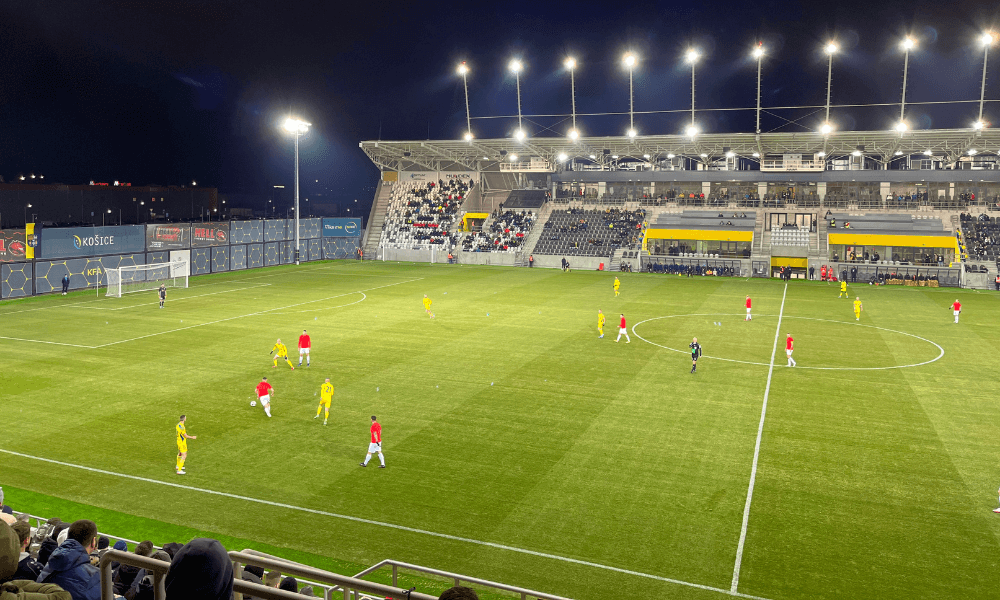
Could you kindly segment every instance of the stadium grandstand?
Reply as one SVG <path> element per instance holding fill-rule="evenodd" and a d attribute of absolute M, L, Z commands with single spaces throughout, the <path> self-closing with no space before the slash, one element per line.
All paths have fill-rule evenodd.
<path fill-rule="evenodd" d="M 985 285 L 985 280 L 963 277 L 962 261 L 976 267 L 965 271 L 995 270 L 1000 242 L 994 234 L 992 214 L 1000 209 L 1000 133 L 990 129 L 798 133 L 667 135 L 627 137 L 505 139 L 361 142 L 360 147 L 383 174 L 364 241 L 367 259 L 434 260 L 429 250 L 400 252 L 397 213 L 384 232 L 380 221 L 401 184 L 426 173 L 461 174 L 479 192 L 474 206 L 467 202 L 456 210 L 462 229 L 453 233 L 456 262 L 519 265 L 557 267 L 570 258 L 574 268 L 727 273 L 768 277 L 787 269 L 795 277 L 818 277 L 822 266 L 839 275 L 849 263 L 863 263 L 865 277 L 898 271 L 911 278 L 935 276 L 954 284 Z M 515 221 L 521 212 L 532 217 L 530 227 Z M 613 223 L 610 214 L 624 218 Z"/>

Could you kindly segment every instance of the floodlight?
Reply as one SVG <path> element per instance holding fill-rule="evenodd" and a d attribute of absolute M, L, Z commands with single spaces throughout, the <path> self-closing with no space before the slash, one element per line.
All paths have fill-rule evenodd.
<path fill-rule="evenodd" d="M 511 154 L 507 157 L 509 158 L 510 162 L 515 162 L 518 160 L 518 156 L 515 154 Z"/>
<path fill-rule="evenodd" d="M 979 152 L 975 149 L 969 149 L 966 153 L 970 156 L 974 156 Z"/>
<path fill-rule="evenodd" d="M 994 36 L 992 32 L 986 32 L 981 35 L 981 40 L 984 45 L 988 46 L 992 45 L 996 38 Z"/>
<path fill-rule="evenodd" d="M 617 155 L 613 155 L 610 157 L 614 160 L 616 160 L 620 157 Z"/>
<path fill-rule="evenodd" d="M 828 123 L 824 123 L 821 127 L 820 129 L 821 133 L 826 134 L 827 134 L 831 133 L 833 129 L 832 125 Z"/>
<path fill-rule="evenodd" d="M 596 156 L 593 154 L 592 154 L 588 157 L 592 160 L 596 160 Z"/>
<path fill-rule="evenodd" d="M 567 154 L 565 153 L 562 153 L 558 154 L 557 159 L 559 162 L 563 162 L 567 160 L 568 158 Z"/>
<path fill-rule="evenodd" d="M 725 156 L 728 158 L 733 158 L 735 155 L 735 153 L 731 151 L 729 151 L 725 153 Z"/>
<path fill-rule="evenodd" d="M 686 128 L 686 133 L 689 137 L 693 137 L 697 135 L 699 131 L 697 127 L 694 124 L 690 125 Z"/>
<path fill-rule="evenodd" d="M 759 152 L 753 152 L 752 155 L 752 157 L 757 158 L 761 157 L 760 156 Z"/>
<path fill-rule="evenodd" d="M 564 65 L 567 69 L 571 70 L 575 69 L 576 65 L 576 62 L 574 58 L 570 57 L 565 59 L 564 64 Z"/>
<path fill-rule="evenodd" d="M 630 138 L 635 138 L 637 134 L 636 130 L 634 128 L 630 128 L 627 132 L 627 136 Z"/>
<path fill-rule="evenodd" d="M 859 150 L 854 150 L 852 153 L 852 155 L 857 157 L 862 155 L 862 152 Z"/>
<path fill-rule="evenodd" d="M 824 49 L 827 54 L 831 54 L 836 53 L 839 49 L 838 45 L 835 43 L 831 42 L 826 45 L 825 49 Z"/>
<path fill-rule="evenodd" d="M 623 57 L 623 61 L 626 67 L 631 68 L 635 65 L 636 61 L 635 55 L 628 51 Z"/>
<path fill-rule="evenodd" d="M 932 150 L 926 150 L 922 153 L 927 156 L 932 156 L 933 153 Z"/>
<path fill-rule="evenodd" d="M 457 70 L 458 74 L 463 75 L 463 76 L 467 74 L 469 70 L 465 62 L 464 61 L 458 66 Z"/>
<path fill-rule="evenodd" d="M 284 122 L 284 127 L 288 132 L 300 134 L 302 133 L 306 133 L 311 124 L 301 120 L 290 117 Z"/>
<path fill-rule="evenodd" d="M 568 133 L 568 137 L 573 140 L 574 140 L 578 139 L 579 135 L 579 133 L 577 129 L 571 129 Z"/>
<path fill-rule="evenodd" d="M 672 159 L 675 158 L 675 154 L 671 153 L 668 153 L 667 156 L 668 159 Z"/>
<path fill-rule="evenodd" d="M 700 54 L 697 50 L 693 49 L 689 49 L 686 53 L 685 57 L 686 61 L 692 63 L 698 60 Z"/>
<path fill-rule="evenodd" d="M 512 72 L 517 73 L 521 70 L 523 65 L 520 60 L 514 59 L 509 62 L 509 68 Z"/>
<path fill-rule="evenodd" d="M 701 153 L 700 156 L 702 158 L 707 158 L 708 156 L 709 155 L 705 153 Z"/>
<path fill-rule="evenodd" d="M 198 185 L 197 184 L 196 181 L 192 181 L 191 185 L 194 186 Z"/>
<path fill-rule="evenodd" d="M 764 52 L 763 46 L 759 46 L 754 49 L 752 53 L 754 58 L 759 59 L 763 56 Z"/>
<path fill-rule="evenodd" d="M 904 153 L 902 151 L 898 150 L 893 154 L 896 156 L 900 156 Z"/>
<path fill-rule="evenodd" d="M 515 138 L 520 141 L 524 139 L 526 135 L 523 129 L 519 129 L 515 131 Z"/>
<path fill-rule="evenodd" d="M 652 157 L 648 154 L 644 154 L 643 157 L 644 159 L 648 160 Z"/>
<path fill-rule="evenodd" d="M 976 121 L 973 125 L 973 129 L 977 130 L 981 130 L 985 127 L 985 123 L 982 121 Z"/>
<path fill-rule="evenodd" d="M 474 137 L 472 133 L 470 132 L 466 132 L 464 136 L 465 141 L 471 141 L 473 138 Z"/>
<path fill-rule="evenodd" d="M 900 121 L 895 127 L 896 130 L 900 132 L 905 132 L 908 128 L 908 126 L 905 121 Z"/>
<path fill-rule="evenodd" d="M 821 151 L 817 153 L 816 156 L 821 157 L 825 157 L 826 155 L 827 154 L 823 151 Z"/>
<path fill-rule="evenodd" d="M 901 44 L 904 50 L 909 50 L 915 47 L 916 43 L 912 38 L 908 37 L 901 42 Z"/>

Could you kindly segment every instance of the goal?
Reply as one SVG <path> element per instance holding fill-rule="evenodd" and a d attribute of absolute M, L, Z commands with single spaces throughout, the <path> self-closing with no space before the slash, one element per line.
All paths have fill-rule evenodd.
<path fill-rule="evenodd" d="M 174 262 L 141 265 L 125 266 L 115 269 L 106 269 L 107 288 L 106 297 L 120 297 L 124 294 L 157 289 L 160 286 L 184 288 L 188 288 L 189 266 L 188 261 L 172 261 Z"/>

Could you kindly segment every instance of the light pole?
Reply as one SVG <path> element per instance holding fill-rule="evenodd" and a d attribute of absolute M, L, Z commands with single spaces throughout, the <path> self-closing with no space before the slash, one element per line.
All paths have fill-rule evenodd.
<path fill-rule="evenodd" d="M 571 79 L 571 97 L 572 119 L 572 127 L 568 133 L 568 137 L 573 140 L 575 140 L 580 136 L 576 126 L 575 99 L 575 72 L 576 62 L 574 58 L 570 57 L 564 61 L 564 66 L 570 71 Z"/>
<path fill-rule="evenodd" d="M 762 57 L 765 52 L 761 43 L 759 42 L 757 47 L 753 51 L 753 55 L 757 61 L 757 85 L 756 108 L 756 133 L 761 134 L 760 124 L 761 96 L 761 71 Z"/>
<path fill-rule="evenodd" d="M 471 131 L 471 119 L 469 107 L 469 101 L 467 81 L 467 74 L 469 70 L 465 60 L 458 67 L 457 72 L 462 75 L 465 94 L 465 103 L 467 118 L 467 130 L 464 136 L 465 141 L 470 141 L 473 139 L 473 135 Z"/>
<path fill-rule="evenodd" d="M 519 74 L 523 67 L 521 61 L 517 59 L 512 59 L 509 64 L 509 69 L 515 74 L 516 80 L 517 103 L 518 117 L 518 128 L 515 134 L 515 138 L 522 141 L 526 135 L 522 127 L 522 117 L 519 78 Z"/>
<path fill-rule="evenodd" d="M 295 192 L 294 197 L 295 219 L 294 229 L 295 235 L 294 241 L 295 241 L 294 251 L 295 265 L 299 264 L 300 251 L 299 246 L 299 171 L 299 139 L 301 135 L 307 132 L 311 124 L 301 120 L 290 117 L 284 123 L 285 130 L 295 135 Z"/>
<path fill-rule="evenodd" d="M 629 138 L 634 138 L 637 132 L 634 127 L 634 117 L 633 102 L 634 98 L 633 93 L 633 69 L 636 63 L 636 56 L 631 52 L 627 52 L 623 58 L 623 62 L 629 72 L 629 91 L 630 107 L 629 111 L 630 117 L 630 126 L 627 134 Z"/>
<path fill-rule="evenodd" d="M 688 134 L 692 137 L 697 134 L 697 128 L 695 124 L 695 68 L 696 62 L 700 56 L 699 52 L 694 49 L 689 49 L 686 54 L 686 61 L 691 64 L 691 122 L 688 128 Z"/>
<path fill-rule="evenodd" d="M 821 128 L 822 133 L 829 134 L 832 130 L 832 126 L 829 119 L 832 84 L 832 60 L 833 56 L 839 49 L 836 43 L 830 41 L 824 49 L 828 56 L 828 79 L 825 116 L 825 121 Z"/>
<path fill-rule="evenodd" d="M 995 39 L 992 32 L 987 32 L 982 35 L 981 40 L 984 46 L 984 58 L 982 74 L 981 94 L 980 98 L 978 119 L 973 127 L 978 130 L 985 128 L 985 124 L 983 120 L 983 114 L 987 66 L 987 62 L 990 49 Z"/>
<path fill-rule="evenodd" d="M 904 120 L 906 88 L 908 72 L 908 61 L 909 51 L 915 47 L 916 43 L 912 38 L 908 37 L 901 42 L 901 45 L 904 50 L 904 62 L 903 81 L 901 101 L 900 119 L 896 126 L 896 130 L 902 133 L 906 131 L 908 127 Z"/>

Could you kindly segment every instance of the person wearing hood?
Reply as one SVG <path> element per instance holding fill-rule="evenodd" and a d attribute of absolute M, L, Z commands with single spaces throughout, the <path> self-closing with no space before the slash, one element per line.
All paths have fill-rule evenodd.
<path fill-rule="evenodd" d="M 68 529 L 67 539 L 53 552 L 36 581 L 40 583 L 52 583 L 58 585 L 71 594 L 73 600 L 101 600 L 100 571 L 90 563 L 90 553 L 95 550 L 97 541 L 97 527 L 94 522 L 87 520 L 77 520 Z"/>
<path fill-rule="evenodd" d="M 18 579 L 12 579 L 16 574 L 19 561 L 20 550 L 19 535 L 4 519 L 0 524 L 0 600 L 18 600 L 28 597 L 43 600 L 72 600 L 71 595 L 56 585 L 46 584 L 39 584 L 28 580 Z"/>
<path fill-rule="evenodd" d="M 38 562 L 44 566 L 48 561 L 50 556 L 59 545 L 57 538 L 61 532 L 69 527 L 69 524 L 60 521 L 54 524 L 50 533 L 41 543 L 39 549 L 37 557 Z"/>
<path fill-rule="evenodd" d="M 219 541 L 205 538 L 195 538 L 179 550 L 172 559 L 170 569 L 165 579 L 166 600 L 230 600 L 233 588 L 233 565 L 224 547 Z"/>

